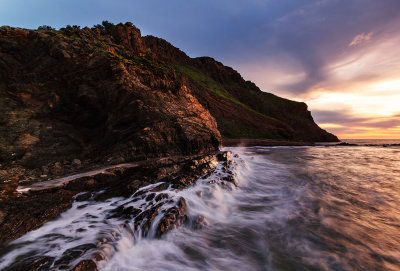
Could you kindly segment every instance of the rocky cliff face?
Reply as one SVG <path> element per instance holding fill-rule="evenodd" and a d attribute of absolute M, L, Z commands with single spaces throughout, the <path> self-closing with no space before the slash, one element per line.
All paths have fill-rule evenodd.
<path fill-rule="evenodd" d="M 218 150 L 220 137 L 215 120 L 210 114 L 197 100 L 186 81 L 177 71 L 159 61 L 143 44 L 140 32 L 137 28 L 128 23 L 118 25 L 109 30 L 68 28 L 61 31 L 49 30 L 28 30 L 4 27 L 0 29 L 0 164 L 5 168 L 21 166 L 22 170 L 36 169 L 38 175 L 49 175 L 54 167 L 53 163 L 58 161 L 63 167 L 55 166 L 61 171 L 67 171 L 71 168 L 73 159 L 78 159 L 84 163 L 96 162 L 113 163 L 132 161 L 161 156 L 198 154 Z"/>
<path fill-rule="evenodd" d="M 338 141 L 337 137 L 320 128 L 314 121 L 306 104 L 285 99 L 272 94 L 261 91 L 254 83 L 244 80 L 238 72 L 209 57 L 190 58 L 181 51 L 164 40 L 151 36 L 147 36 L 142 38 L 144 45 L 148 48 L 161 60 L 168 63 L 173 63 L 177 70 L 188 77 L 189 83 L 195 95 L 203 106 L 207 108 L 217 120 L 219 130 L 225 138 L 261 138 L 284 139 L 302 141 L 321 142 Z"/>

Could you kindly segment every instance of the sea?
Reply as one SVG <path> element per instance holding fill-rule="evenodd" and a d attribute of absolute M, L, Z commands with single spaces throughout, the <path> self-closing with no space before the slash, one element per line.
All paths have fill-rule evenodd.
<path fill-rule="evenodd" d="M 129 199 L 115 198 L 102 202 L 75 202 L 72 207 L 58 218 L 0 248 L 0 270 L 12 270 L 20 262 L 27 262 L 46 257 L 53 263 L 42 270 L 68 270 L 81 260 L 89 257 L 85 246 L 95 250 L 99 247 L 98 242 L 105 236 L 112 241 L 101 245 L 104 258 L 97 262 L 99 270 L 117 271 L 142 270 L 153 271 L 236 270 L 390 270 L 400 271 L 400 140 L 344 140 L 351 145 L 321 144 L 309 147 L 233 147 L 223 149 L 233 151 L 235 163 L 232 172 L 238 186 L 223 186 L 219 180 L 223 164 L 219 165 L 212 175 L 201 179 L 194 185 L 182 191 L 169 190 L 169 194 L 177 198 L 182 197 L 186 199 L 188 216 L 203 217 L 203 227 L 184 225 L 171 231 L 160 239 L 150 235 L 144 238 L 139 232 L 125 232 L 119 228 L 120 221 L 107 218 L 110 211 L 116 206 L 129 202 Z"/>

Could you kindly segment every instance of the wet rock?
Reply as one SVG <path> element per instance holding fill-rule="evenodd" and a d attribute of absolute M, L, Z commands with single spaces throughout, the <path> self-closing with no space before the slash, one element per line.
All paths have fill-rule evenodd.
<path fill-rule="evenodd" d="M 151 193 L 148 195 L 147 196 L 145 200 L 148 201 L 152 201 L 154 198 L 156 194 L 155 193 Z"/>
<path fill-rule="evenodd" d="M 237 180 L 232 176 L 232 172 L 230 175 L 223 177 L 223 180 L 230 183 L 235 184 L 233 185 L 238 186 L 238 184 Z"/>
<path fill-rule="evenodd" d="M 78 159 L 73 159 L 71 163 L 71 167 L 75 169 L 78 169 L 82 167 L 82 162 Z"/>
<path fill-rule="evenodd" d="M 93 244 L 82 244 L 84 245 L 79 245 L 79 246 L 68 249 L 62 254 L 61 258 L 54 262 L 55 266 L 60 266 L 61 269 L 68 269 L 70 265 L 74 260 L 79 258 L 83 256 L 87 251 L 97 247 Z"/>
<path fill-rule="evenodd" d="M 156 237 L 160 237 L 167 233 L 170 230 L 175 227 L 177 227 L 187 221 L 186 210 L 186 202 L 184 198 L 180 198 L 175 206 L 167 210 L 166 211 L 163 217 L 160 221 L 157 228 L 156 233 L 155 232 Z"/>
<path fill-rule="evenodd" d="M 155 198 L 155 201 L 158 202 L 164 199 L 167 199 L 169 197 L 168 194 L 164 193 L 162 193 L 158 194 Z"/>
<path fill-rule="evenodd" d="M 103 255 L 100 253 L 96 253 L 93 257 L 94 260 L 98 262 L 104 260 L 105 259 Z"/>
<path fill-rule="evenodd" d="M 137 216 L 142 211 L 139 209 L 137 209 L 132 206 L 125 207 L 123 206 L 119 206 L 119 207 L 112 211 L 108 217 L 109 218 L 110 218 L 131 219 Z"/>
<path fill-rule="evenodd" d="M 51 171 L 53 175 L 62 175 L 64 171 L 63 169 L 63 165 L 59 162 L 56 162 L 53 166 L 51 170 Z"/>
<path fill-rule="evenodd" d="M 134 180 L 130 182 L 126 187 L 131 193 L 136 192 L 142 185 L 143 181 L 138 180 Z"/>
<path fill-rule="evenodd" d="M 6 200 L 1 202 L 1 208 L 7 209 L 7 213 L 13 215 L 7 215 L 7 219 L 0 225 L 0 244 L 18 237 L 27 232 L 37 228 L 44 224 L 46 222 L 57 217 L 60 213 L 65 211 L 71 207 L 73 201 L 73 197 L 75 193 L 63 190 L 55 191 L 49 191 L 37 193 L 30 193 L 29 195 L 18 197 L 11 197 Z"/>
<path fill-rule="evenodd" d="M 6 200 L 16 196 L 16 190 L 18 186 L 19 182 L 18 178 L 13 178 L 4 182 L 0 182 L 0 203 Z"/>
<path fill-rule="evenodd" d="M 8 267 L 7 267 L 1 271 L 29 271 L 46 270 L 50 270 L 50 268 L 54 260 L 54 258 L 50 257 L 41 257 L 39 258 L 34 258 L 22 259 L 18 261 L 13 263 Z"/>
<path fill-rule="evenodd" d="M 152 189 L 151 192 L 159 192 L 165 190 L 169 187 L 169 184 L 167 183 L 163 183 L 159 185 Z"/>
<path fill-rule="evenodd" d="M 112 172 L 101 173 L 90 176 L 82 177 L 72 180 L 61 186 L 37 191 L 32 191 L 15 200 L 7 199 L 3 204 L 13 216 L 8 216 L 6 220 L 0 226 L 0 243 L 20 236 L 28 231 L 35 229 L 56 216 L 70 207 L 74 200 L 79 201 L 84 200 L 91 199 L 92 192 L 101 190 L 105 191 L 101 194 L 98 193 L 94 200 L 103 200 L 113 197 L 118 197 L 122 196 L 127 197 L 131 196 L 132 192 L 127 189 L 131 184 L 131 190 L 136 192 L 132 201 L 138 200 L 141 195 L 151 193 L 151 198 L 160 205 L 158 207 L 147 210 L 142 214 L 137 214 L 139 210 L 129 209 L 121 209 L 112 217 L 121 219 L 139 216 L 135 221 L 142 224 L 144 219 L 148 219 L 145 228 L 149 227 L 156 214 L 158 213 L 158 208 L 165 203 L 168 198 L 168 193 L 154 194 L 177 184 L 177 180 L 185 180 L 178 186 L 182 189 L 192 184 L 204 174 L 204 170 L 211 171 L 213 167 L 217 154 L 213 155 L 201 155 L 196 157 L 188 156 L 177 157 L 168 161 L 162 159 L 151 161 L 143 161 L 139 167 L 133 168 L 126 168 L 122 170 L 112 170 Z M 169 219 L 170 223 L 164 224 L 163 232 L 169 231 L 171 222 L 175 227 L 182 223 L 172 223 L 176 219 L 180 221 L 185 221 L 185 215 L 173 215 L 180 212 L 174 211 Z M 163 167 L 171 168 L 171 165 L 175 165 L 174 173 L 169 176 L 162 179 L 157 179 L 158 174 L 156 172 Z M 164 182 L 148 190 L 144 189 L 138 191 L 137 190 L 151 183 Z M 193 164 L 193 161 L 199 161 L 197 167 L 193 169 L 189 167 Z M 75 196 L 83 191 L 88 191 L 87 193 L 79 195 L 74 199 Z M 17 188 L 17 183 L 15 183 L 13 189 Z M 18 227 L 14 225 L 23 225 Z"/>
<path fill-rule="evenodd" d="M 345 142 L 341 142 L 335 145 L 338 146 L 358 146 L 358 144 L 354 144 Z"/>
<path fill-rule="evenodd" d="M 41 170 L 42 168 L 42 173 L 43 175 L 47 175 L 49 173 L 49 169 L 48 166 L 42 166 Z"/>
<path fill-rule="evenodd" d="M 150 228 L 151 224 L 156 216 L 157 216 L 159 209 L 162 205 L 163 204 L 158 204 L 140 213 L 135 219 L 135 230 L 139 229 L 139 227 L 141 228 L 144 236 L 147 236 L 148 232 Z"/>
<path fill-rule="evenodd" d="M 193 227 L 196 229 L 202 229 L 207 226 L 209 225 L 209 223 L 207 219 L 203 216 L 202 215 L 198 215 L 193 222 Z"/>
<path fill-rule="evenodd" d="M 97 266 L 94 261 L 90 260 L 83 260 L 72 269 L 70 270 L 73 271 L 98 271 Z"/>
<path fill-rule="evenodd" d="M 232 152 L 228 152 L 230 151 L 226 152 L 223 152 L 218 155 L 218 159 L 221 161 L 225 161 L 225 162 L 230 160 L 232 156 Z"/>
<path fill-rule="evenodd" d="M 6 216 L 5 212 L 4 212 L 0 210 L 0 224 L 2 224 L 4 220 L 4 219 Z"/>
<path fill-rule="evenodd" d="M 94 182 L 102 183 L 106 183 L 111 182 L 114 178 L 115 180 L 116 175 L 114 173 L 110 172 L 106 172 L 102 173 L 95 175 L 93 179 L 96 181 Z"/>
<path fill-rule="evenodd" d="M 88 192 L 80 194 L 75 197 L 75 201 L 85 201 L 91 198 L 91 196 L 92 196 L 90 192 Z"/>

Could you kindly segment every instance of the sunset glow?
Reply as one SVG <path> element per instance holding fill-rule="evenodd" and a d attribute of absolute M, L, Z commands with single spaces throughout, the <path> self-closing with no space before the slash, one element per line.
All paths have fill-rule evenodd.
<path fill-rule="evenodd" d="M 371 25 L 370 31 L 360 33 L 346 39 L 338 36 L 339 40 L 334 48 L 328 48 L 325 54 L 315 56 L 311 54 L 310 58 L 318 57 L 318 61 L 309 63 L 309 59 L 303 59 L 297 55 L 290 57 L 273 57 L 263 65 L 247 63 L 243 66 L 244 73 L 252 80 L 258 83 L 262 89 L 267 89 L 291 99 L 306 102 L 316 121 L 321 127 L 335 134 L 341 139 L 360 138 L 375 138 L 400 139 L 400 20 L 394 19 L 384 25 Z"/>

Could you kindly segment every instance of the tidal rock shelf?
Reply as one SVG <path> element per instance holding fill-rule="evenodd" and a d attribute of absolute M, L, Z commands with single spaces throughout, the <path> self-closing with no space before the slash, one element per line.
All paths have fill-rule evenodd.
<path fill-rule="evenodd" d="M 173 162 L 163 158 L 159 163 L 152 161 L 150 166 L 151 170 L 156 170 L 159 177 L 152 182 L 137 187 L 135 191 L 128 187 L 135 186 L 139 180 L 125 181 L 121 173 L 119 181 L 130 192 L 128 197 L 115 192 L 115 188 L 109 183 L 104 187 L 97 186 L 97 190 L 77 193 L 71 198 L 71 206 L 56 219 L 4 246 L 3 251 L 16 246 L 20 247 L 16 253 L 9 255 L 0 253 L 0 266 L 5 270 L 39 270 L 43 269 L 60 270 L 96 270 L 105 266 L 114 253 L 124 247 L 133 245 L 143 238 L 160 238 L 170 231 L 182 225 L 186 225 L 194 230 L 207 226 L 207 218 L 200 216 L 192 216 L 187 211 L 186 194 L 178 191 L 183 191 L 199 182 L 208 186 L 204 193 L 212 189 L 213 185 L 217 185 L 225 189 L 232 189 L 237 185 L 233 172 L 235 163 L 230 152 L 221 152 L 208 155 L 186 158 L 181 157 Z M 47 191 L 52 190 L 52 194 L 59 194 L 58 190 L 70 190 L 86 180 L 86 176 L 65 183 L 63 187 L 58 186 L 45 188 L 39 190 L 30 190 L 19 197 L 31 197 L 37 194 L 44 195 Z M 148 163 L 134 167 L 125 168 L 124 174 L 138 167 L 149 167 Z M 204 197 L 203 192 L 198 192 L 195 196 Z M 104 173 L 91 176 L 92 180 Z M 43 251 L 35 249 L 46 247 Z M 54 247 L 58 254 L 50 249 Z M 118 187 L 118 191 L 125 190 Z"/>
<path fill-rule="evenodd" d="M 101 174 L 105 174 L 114 172 L 117 170 L 123 170 L 134 167 L 138 167 L 139 163 L 127 163 L 105 167 L 98 169 L 73 175 L 46 181 L 33 183 L 32 185 L 24 186 L 18 186 L 16 191 L 19 193 L 27 193 L 31 191 L 40 191 L 48 189 L 59 188 L 67 185 L 68 183 L 81 180 L 85 177 L 90 177 L 94 178 Z"/>
<path fill-rule="evenodd" d="M 186 187 L 211 170 L 222 160 L 228 160 L 230 153 L 215 152 L 211 154 L 195 156 L 179 156 L 140 162 L 140 163 L 114 167 L 104 170 L 94 171 L 92 175 L 88 174 L 74 178 L 67 177 L 63 179 L 41 184 L 34 184 L 31 188 L 27 187 L 19 189 L 28 192 L 10 194 L 6 200 L 1 200 L 3 216 L 0 226 L 0 243 L 6 242 L 19 237 L 27 232 L 35 229 L 57 216 L 71 207 L 75 196 L 80 200 L 91 197 L 93 192 L 102 191 L 95 196 L 94 200 L 103 201 L 112 197 L 129 197 L 142 187 L 164 181 L 166 188 L 170 185 L 174 188 L 181 189 Z"/>

